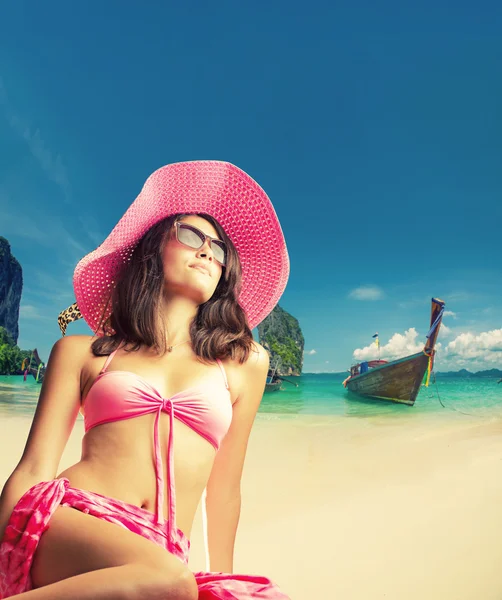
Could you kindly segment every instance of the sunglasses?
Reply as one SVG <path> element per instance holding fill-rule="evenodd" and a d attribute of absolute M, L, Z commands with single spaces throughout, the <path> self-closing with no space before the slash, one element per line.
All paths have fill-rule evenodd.
<path fill-rule="evenodd" d="M 177 241 L 186 246 L 195 249 L 200 249 L 208 239 L 214 258 L 220 265 L 225 266 L 227 254 L 227 247 L 225 242 L 217 238 L 214 238 L 206 234 L 199 229 L 182 221 L 176 221 L 175 224 L 176 237 Z"/>

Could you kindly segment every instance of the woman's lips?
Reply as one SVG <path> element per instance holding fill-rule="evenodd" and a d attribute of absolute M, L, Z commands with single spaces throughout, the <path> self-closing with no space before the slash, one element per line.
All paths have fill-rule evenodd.
<path fill-rule="evenodd" d="M 205 266 L 201 265 L 192 265 L 191 268 L 198 270 L 209 276 L 210 276 L 209 270 Z"/>

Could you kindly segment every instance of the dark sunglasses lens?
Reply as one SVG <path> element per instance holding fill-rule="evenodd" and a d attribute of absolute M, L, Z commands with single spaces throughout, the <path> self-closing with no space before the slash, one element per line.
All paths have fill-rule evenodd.
<path fill-rule="evenodd" d="M 179 223 L 177 231 L 178 241 L 194 249 L 199 249 L 203 244 L 205 240 L 204 234 L 197 229 L 187 224 Z M 226 246 L 224 242 L 216 240 L 212 240 L 211 247 L 214 257 L 220 264 L 225 265 L 226 263 Z"/>
<path fill-rule="evenodd" d="M 220 264 L 225 265 L 226 263 L 226 247 L 224 243 L 216 241 L 212 241 L 211 246 L 213 253 L 214 257 Z"/>
<path fill-rule="evenodd" d="M 203 243 L 203 240 L 197 232 L 192 228 L 186 225 L 179 225 L 178 230 L 178 241 L 192 248 L 197 249 L 201 247 Z"/>

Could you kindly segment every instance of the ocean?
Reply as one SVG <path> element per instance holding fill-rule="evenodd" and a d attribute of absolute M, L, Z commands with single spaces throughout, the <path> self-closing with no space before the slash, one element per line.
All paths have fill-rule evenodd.
<path fill-rule="evenodd" d="M 283 381 L 281 390 L 264 394 L 258 414 L 263 416 L 282 415 L 343 415 L 350 417 L 381 416 L 385 415 L 402 416 L 409 416 L 427 413 L 445 413 L 449 411 L 474 415 L 491 417 L 502 416 L 502 384 L 498 384 L 496 378 L 482 378 L 442 377 L 438 375 L 435 382 L 432 377 L 428 388 L 422 387 L 413 407 L 393 403 L 355 397 L 341 386 L 345 374 L 305 374 L 298 377 L 289 377 L 298 387 Z M 40 391 L 40 385 L 30 376 L 25 383 L 22 376 L 0 376 L 0 415 L 33 415 Z"/>

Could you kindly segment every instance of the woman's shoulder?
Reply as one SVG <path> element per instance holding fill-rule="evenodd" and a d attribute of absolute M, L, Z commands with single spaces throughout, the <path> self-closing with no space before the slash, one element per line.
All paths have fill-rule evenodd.
<path fill-rule="evenodd" d="M 76 350 L 81 349 L 90 349 L 92 342 L 96 339 L 95 336 L 87 335 L 67 335 L 60 338 L 55 342 L 54 346 L 58 346 L 59 348 L 74 349 Z"/>
<path fill-rule="evenodd" d="M 229 358 L 223 361 L 226 369 L 230 388 L 235 390 L 245 388 L 249 383 L 249 381 L 253 381 L 258 377 L 266 377 L 269 366 L 269 355 L 266 349 L 260 344 L 253 340 L 251 350 L 246 360 L 242 363 L 236 358 Z"/>
<path fill-rule="evenodd" d="M 55 353 L 63 353 L 68 358 L 73 358 L 77 360 L 81 363 L 90 355 L 92 342 L 96 339 L 94 336 L 86 335 L 68 335 L 58 339 L 54 344 L 52 352 Z"/>
<path fill-rule="evenodd" d="M 260 344 L 253 339 L 250 351 L 245 361 L 241 362 L 238 358 L 229 358 L 224 361 L 225 365 L 238 369 L 250 370 L 264 368 L 264 364 L 269 362 L 269 355 L 267 350 Z"/>
<path fill-rule="evenodd" d="M 247 368 L 255 369 L 258 368 L 259 370 L 263 369 L 266 365 L 268 369 L 269 355 L 267 350 L 260 344 L 253 339 L 253 345 L 252 350 L 246 362 Z"/>

